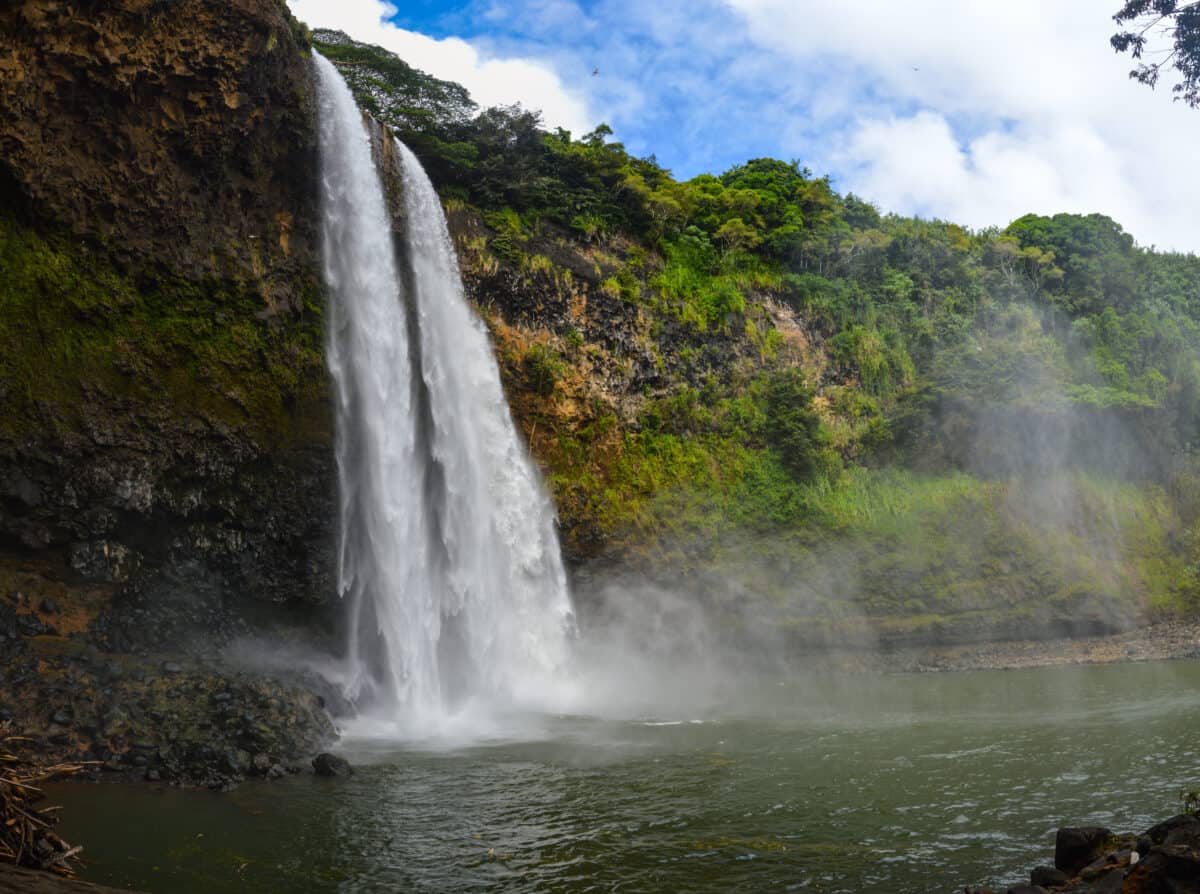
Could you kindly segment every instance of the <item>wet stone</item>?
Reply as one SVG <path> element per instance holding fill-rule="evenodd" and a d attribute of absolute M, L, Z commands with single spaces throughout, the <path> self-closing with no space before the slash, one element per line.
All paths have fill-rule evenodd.
<path fill-rule="evenodd" d="M 316 756 L 311 763 L 316 775 L 326 777 L 346 777 L 354 774 L 350 763 L 343 758 L 327 753 L 323 753 Z"/>
<path fill-rule="evenodd" d="M 1030 881 L 1031 885 L 1043 887 L 1049 887 L 1065 885 L 1069 880 L 1069 876 L 1064 872 L 1053 867 L 1045 866 L 1041 866 L 1034 869 L 1031 873 L 1031 877 Z"/>
<path fill-rule="evenodd" d="M 1101 827 L 1069 827 L 1059 829 L 1056 836 L 1055 851 L 1055 868 L 1070 874 L 1075 874 L 1090 864 L 1103 854 L 1105 846 L 1112 834 L 1108 829 Z"/>

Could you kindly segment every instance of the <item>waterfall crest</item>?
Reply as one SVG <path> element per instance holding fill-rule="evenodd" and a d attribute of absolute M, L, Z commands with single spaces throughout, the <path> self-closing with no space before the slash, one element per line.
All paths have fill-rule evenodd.
<path fill-rule="evenodd" d="M 486 329 L 467 304 L 442 205 L 420 163 L 402 143 L 394 142 L 403 188 L 404 239 L 397 253 L 383 187 L 360 111 L 333 63 L 314 53 L 318 73 L 324 266 L 329 293 L 328 362 L 335 388 L 340 526 L 338 587 L 348 605 L 347 695 L 364 711 L 413 733 L 436 731 L 439 720 L 475 699 L 521 705 L 531 702 L 565 662 L 573 615 L 555 528 L 552 503 L 512 421 Z"/>

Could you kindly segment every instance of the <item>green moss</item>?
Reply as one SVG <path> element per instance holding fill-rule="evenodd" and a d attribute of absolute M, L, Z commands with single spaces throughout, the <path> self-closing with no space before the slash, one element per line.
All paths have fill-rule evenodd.
<path fill-rule="evenodd" d="M 16 385 L 1 425 L 11 433 L 40 428 L 48 416 L 71 428 L 78 424 L 84 402 L 95 403 L 94 389 L 149 406 L 165 402 L 177 412 L 194 414 L 242 429 L 269 442 L 309 436 L 324 427 L 326 391 L 323 362 L 319 288 L 315 281 L 300 284 L 302 309 L 299 320 L 270 320 L 258 283 L 241 285 L 216 281 L 194 282 L 164 271 L 134 275 L 120 273 L 101 251 L 60 238 L 42 236 L 9 218 L 0 217 L 0 266 L 7 274 L 0 296 L 0 378 Z"/>

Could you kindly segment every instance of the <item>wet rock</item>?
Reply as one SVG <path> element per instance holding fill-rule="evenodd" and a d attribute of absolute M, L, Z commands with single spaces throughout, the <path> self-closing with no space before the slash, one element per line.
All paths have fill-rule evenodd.
<path fill-rule="evenodd" d="M 22 635 L 29 636 L 37 636 L 46 635 L 52 632 L 53 628 L 43 622 L 33 614 L 25 613 L 20 613 L 15 615 L 15 621 L 17 629 Z"/>
<path fill-rule="evenodd" d="M 1030 881 L 1031 885 L 1047 888 L 1065 885 L 1071 879 L 1066 873 L 1053 867 L 1045 866 L 1039 866 L 1032 871 Z"/>
<path fill-rule="evenodd" d="M 1090 894 L 1120 894 L 1125 890 L 1124 885 L 1126 874 L 1123 869 L 1114 869 L 1089 881 L 1085 887 L 1078 887 L 1073 890 Z"/>
<path fill-rule="evenodd" d="M 181 665 L 172 661 L 166 661 L 161 665 L 161 669 L 164 673 L 171 674 L 178 674 L 182 673 L 183 669 Z"/>
<path fill-rule="evenodd" d="M 1008 888 L 1006 894 L 1047 894 L 1046 889 L 1042 887 L 1034 885 L 1023 885 Z"/>
<path fill-rule="evenodd" d="M 37 484 L 24 475 L 19 473 L 0 485 L 0 495 L 7 496 L 23 510 L 35 509 L 43 503 L 41 491 Z"/>
<path fill-rule="evenodd" d="M 224 761 L 225 767 L 229 772 L 240 776 L 246 772 L 251 766 L 251 757 L 249 753 L 242 749 L 232 749 L 225 754 Z"/>
<path fill-rule="evenodd" d="M 1190 837 L 1200 835 L 1200 817 L 1189 814 L 1181 814 L 1172 817 L 1146 830 L 1143 837 L 1156 845 L 1175 843 L 1181 843 L 1184 838 L 1176 838 L 1173 842 L 1172 837 L 1177 832 L 1186 837 Z"/>
<path fill-rule="evenodd" d="M 1101 827 L 1068 827 L 1059 829 L 1056 836 L 1055 851 L 1055 868 L 1072 875 L 1077 873 L 1103 855 L 1104 849 L 1112 835 L 1109 829 Z"/>
<path fill-rule="evenodd" d="M 1200 850 L 1183 845 L 1162 845 L 1156 847 L 1130 870 L 1125 881 L 1125 890 L 1137 893 L 1192 894 L 1200 893 Z"/>
<path fill-rule="evenodd" d="M 0 642 L 7 640 L 16 640 L 18 636 L 18 631 L 16 621 L 16 614 L 14 610 L 8 606 L 0 604 Z"/>
<path fill-rule="evenodd" d="M 105 539 L 93 542 L 77 543 L 71 547 L 69 558 L 70 566 L 82 576 L 90 579 L 114 583 L 127 582 L 141 565 L 141 556 L 122 544 Z"/>
<path fill-rule="evenodd" d="M 343 758 L 327 753 L 321 753 L 312 760 L 312 766 L 316 775 L 326 777 L 346 777 L 354 774 L 350 763 Z"/>

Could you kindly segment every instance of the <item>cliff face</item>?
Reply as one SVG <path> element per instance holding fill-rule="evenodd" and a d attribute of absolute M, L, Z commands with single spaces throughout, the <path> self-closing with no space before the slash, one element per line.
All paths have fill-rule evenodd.
<path fill-rule="evenodd" d="M 0 373 L 0 597 L 37 623 L 116 649 L 207 651 L 250 629 L 269 604 L 303 606 L 327 602 L 332 594 L 332 450 L 323 359 L 315 184 L 317 158 L 307 36 L 280 0 L 123 0 L 107 3 L 26 0 L 0 10 Z M 47 596 L 61 608 L 54 617 L 40 609 Z"/>
<path fill-rule="evenodd" d="M 102 243 L 136 265 L 164 265 L 189 277 L 216 276 L 252 285 L 262 295 L 267 311 L 298 310 L 301 297 L 295 275 L 310 272 L 313 248 L 312 179 L 315 152 L 305 36 L 278 0 L 73 2 L 69 0 L 25 0 L 0 11 L 0 75 L 6 86 L 0 97 L 0 162 L 9 190 L 40 218 L 63 224 L 73 233 Z"/>
<path fill-rule="evenodd" d="M 311 614 L 332 599 L 334 481 L 317 240 L 315 121 L 307 34 L 279 0 L 120 0 L 113 2 L 26 0 L 0 8 L 0 437 L 0 716 L 37 738 L 42 753 L 88 757 L 114 773 L 224 785 L 246 773 L 279 774 L 280 763 L 317 747 L 333 733 L 312 682 L 289 673 L 287 682 L 207 660 L 237 637 L 292 627 L 319 637 L 330 625 Z"/>

